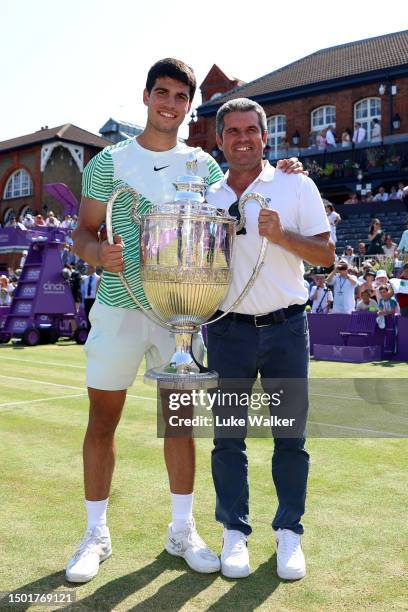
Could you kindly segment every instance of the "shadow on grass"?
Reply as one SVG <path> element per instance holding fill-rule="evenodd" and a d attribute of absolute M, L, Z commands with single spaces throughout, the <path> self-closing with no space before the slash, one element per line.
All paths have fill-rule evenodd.
<path fill-rule="evenodd" d="M 170 570 L 185 570 L 186 566 L 183 560 L 169 555 L 163 550 L 153 562 L 129 574 L 108 582 L 86 597 L 80 599 L 80 590 L 83 585 L 73 585 L 65 580 L 65 572 L 58 572 L 44 577 L 15 589 L 12 593 L 31 592 L 51 592 L 57 589 L 72 593 L 78 597 L 76 602 L 64 607 L 64 609 L 72 612 L 83 610 L 111 611 L 123 601 L 152 582 L 164 572 Z M 207 609 L 214 612 L 242 609 L 249 611 L 258 607 L 274 592 L 281 582 L 275 575 L 276 554 L 245 579 L 234 580 L 222 579 L 232 584 L 230 590 Z M 169 610 L 178 610 L 220 578 L 220 573 L 200 574 L 188 569 L 169 583 L 162 585 L 155 594 L 128 609 L 134 611 Z M 10 607 L 2 603 L 1 610 L 28 610 L 32 604 L 17 604 Z"/>
<path fill-rule="evenodd" d="M 407 363 L 408 362 L 394 361 L 382 361 L 380 362 L 372 362 L 371 365 L 375 367 L 391 368 L 402 364 Z"/>
<path fill-rule="evenodd" d="M 228 592 L 221 596 L 218 601 L 211 605 L 207 610 L 209 612 L 225 612 L 231 610 L 244 610 L 248 612 L 255 610 L 267 600 L 283 581 L 276 574 L 276 553 L 274 553 L 271 558 L 258 567 L 248 578 L 235 580 L 223 578 L 233 585 Z"/>

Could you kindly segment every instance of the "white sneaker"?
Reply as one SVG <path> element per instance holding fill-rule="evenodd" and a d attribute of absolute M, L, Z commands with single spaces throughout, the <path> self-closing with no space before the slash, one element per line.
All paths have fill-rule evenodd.
<path fill-rule="evenodd" d="M 224 538 L 221 556 L 221 571 L 224 576 L 231 578 L 240 578 L 247 577 L 250 573 L 249 556 L 247 544 L 247 537 L 243 532 L 236 530 L 229 530 L 224 527 Z"/>
<path fill-rule="evenodd" d="M 98 526 L 87 530 L 84 537 L 73 556 L 68 562 L 66 569 L 66 579 L 71 582 L 78 583 L 88 582 L 97 575 L 99 568 L 99 564 L 110 556 L 112 552 L 110 534 L 107 526 Z"/>
<path fill-rule="evenodd" d="M 178 556 L 184 558 L 189 567 L 195 571 L 202 573 L 212 573 L 220 570 L 220 562 L 218 556 L 211 550 L 208 547 L 198 534 L 195 525 L 194 518 L 187 525 L 186 530 L 179 532 L 173 532 L 171 523 L 168 528 L 168 539 L 165 548 L 168 553 L 174 556 Z"/>
<path fill-rule="evenodd" d="M 278 529 L 275 533 L 277 545 L 277 573 L 280 578 L 287 580 L 297 580 L 303 578 L 306 574 L 306 568 L 304 555 L 301 546 L 301 538 L 299 534 L 287 529 Z"/>

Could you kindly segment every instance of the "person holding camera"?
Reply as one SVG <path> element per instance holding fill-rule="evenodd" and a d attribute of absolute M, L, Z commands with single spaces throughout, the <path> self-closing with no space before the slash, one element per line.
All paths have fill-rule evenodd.
<path fill-rule="evenodd" d="M 370 225 L 368 237 L 369 244 L 366 252 L 368 255 L 372 255 L 383 254 L 384 237 L 384 233 L 381 227 L 381 223 L 379 219 L 375 218 Z"/>
<path fill-rule="evenodd" d="M 311 312 L 321 314 L 328 314 L 331 307 L 333 303 L 333 293 L 327 285 L 325 281 L 325 275 L 321 273 L 316 273 L 313 277 L 315 284 L 310 291 L 310 299 L 312 303 Z"/>
<path fill-rule="evenodd" d="M 356 286 L 358 282 L 356 276 L 350 274 L 348 263 L 344 261 L 339 261 L 327 278 L 327 284 L 332 286 L 333 292 L 333 306 L 332 313 L 350 314 L 355 308 L 355 299 L 354 295 Z"/>

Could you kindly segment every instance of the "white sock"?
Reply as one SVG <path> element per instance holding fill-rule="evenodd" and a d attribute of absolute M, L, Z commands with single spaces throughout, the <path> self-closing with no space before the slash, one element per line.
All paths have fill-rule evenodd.
<path fill-rule="evenodd" d="M 192 513 L 194 493 L 184 495 L 171 493 L 172 505 L 172 528 L 173 532 L 184 531 L 189 521 L 193 520 Z"/>
<path fill-rule="evenodd" d="M 106 525 L 106 517 L 107 509 L 109 498 L 98 501 L 91 501 L 85 500 L 85 505 L 87 510 L 88 520 L 88 529 L 91 529 L 97 526 L 101 527 Z"/>

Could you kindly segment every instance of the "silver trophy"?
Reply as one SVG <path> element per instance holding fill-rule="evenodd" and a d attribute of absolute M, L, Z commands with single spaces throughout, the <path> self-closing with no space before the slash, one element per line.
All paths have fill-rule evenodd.
<path fill-rule="evenodd" d="M 197 175 L 197 159 L 192 153 L 186 165 L 186 175 L 178 177 L 174 185 L 176 191 L 174 200 L 163 204 L 153 205 L 148 214 L 138 215 L 139 194 L 128 186 L 120 187 L 115 190 L 107 203 L 106 224 L 108 243 L 113 244 L 112 210 L 116 199 L 121 193 L 130 192 L 134 198 L 132 213 L 133 220 L 140 228 L 140 270 L 143 288 L 151 309 L 146 309 L 133 292 L 124 273 L 119 273 L 120 279 L 133 301 L 152 320 L 175 334 L 176 349 L 168 364 L 146 371 L 145 379 L 158 381 L 161 388 L 176 389 L 199 389 L 217 386 L 218 374 L 199 365 L 192 354 L 192 335 L 199 332 L 202 325 L 206 323 L 210 324 L 220 319 L 237 306 L 252 286 L 264 261 L 267 239 L 263 238 L 257 262 L 252 274 L 239 298 L 219 317 L 208 321 L 217 310 L 228 292 L 232 272 L 231 265 L 234 245 L 235 233 L 245 226 L 245 205 L 248 200 L 256 200 L 262 208 L 267 208 L 267 203 L 261 194 L 251 193 L 241 197 L 238 207 L 241 217 L 239 224 L 234 217 L 220 215 L 215 208 L 205 201 L 205 184 L 203 179 Z"/>

